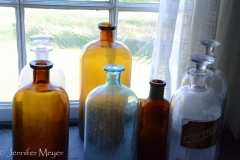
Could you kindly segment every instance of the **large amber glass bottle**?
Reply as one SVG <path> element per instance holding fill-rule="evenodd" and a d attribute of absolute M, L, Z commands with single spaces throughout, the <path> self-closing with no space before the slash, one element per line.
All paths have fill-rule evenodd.
<path fill-rule="evenodd" d="M 101 31 L 100 34 L 100 39 L 91 42 L 85 45 L 81 56 L 80 65 L 80 97 L 79 101 L 80 107 L 79 127 L 79 132 L 82 140 L 84 136 L 84 115 L 85 101 L 87 96 L 91 90 L 100 85 L 105 83 L 105 74 L 102 70 L 106 64 L 119 64 L 125 66 L 125 71 L 122 76 L 122 83 L 130 88 L 131 70 L 132 58 L 131 54 L 129 50 L 125 45 L 118 41 L 114 40 L 114 31 L 117 27 L 115 25 L 107 22 L 102 22 L 104 23 L 99 23 L 98 27 Z"/>
<path fill-rule="evenodd" d="M 111 64 L 105 66 L 104 69 L 107 73 L 106 83 L 97 87 L 89 93 L 86 100 L 85 121 L 84 149 L 84 160 L 135 160 L 137 155 L 137 138 L 138 118 L 139 106 L 138 99 L 134 92 L 129 88 L 121 84 L 121 74 L 124 70 L 124 67 L 120 65 Z"/>
<path fill-rule="evenodd" d="M 30 66 L 33 70 L 33 82 L 26 85 L 22 88 L 17 91 L 13 99 L 12 107 L 13 119 L 12 123 L 13 129 L 13 153 L 14 151 L 13 160 L 33 160 L 35 159 L 40 160 L 54 159 L 63 160 L 68 160 L 68 147 L 69 125 L 69 101 L 68 96 L 64 89 L 53 83 L 49 82 L 49 69 L 53 67 L 52 62 L 44 60 L 36 60 L 30 62 Z"/>
<path fill-rule="evenodd" d="M 138 135 L 138 154 L 137 159 L 140 160 L 144 160 L 148 159 L 155 160 L 165 160 L 166 155 L 166 151 L 167 133 L 168 125 L 169 105 L 170 107 L 169 101 L 168 101 L 163 97 L 164 93 L 164 88 L 166 84 L 166 82 L 161 80 L 156 79 L 149 81 L 150 85 L 150 91 L 149 96 L 147 99 L 143 99 L 140 101 L 140 105 Z"/>

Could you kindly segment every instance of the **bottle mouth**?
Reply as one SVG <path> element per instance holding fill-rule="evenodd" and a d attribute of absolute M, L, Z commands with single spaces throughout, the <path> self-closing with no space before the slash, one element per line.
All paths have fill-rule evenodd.
<path fill-rule="evenodd" d="M 115 30 L 116 29 L 116 25 L 108 22 L 102 22 L 98 24 L 98 28 L 101 30 Z"/>
<path fill-rule="evenodd" d="M 121 72 L 125 70 L 125 69 L 122 65 L 114 64 L 109 64 L 105 66 L 104 65 L 104 70 L 108 72 Z"/>
<path fill-rule="evenodd" d="M 196 70 L 196 68 L 192 67 L 193 68 L 189 68 L 188 67 L 187 72 L 189 75 L 198 76 L 203 76 L 210 77 L 214 74 L 213 73 L 212 71 L 208 69 L 202 70 Z"/>
<path fill-rule="evenodd" d="M 159 86 L 166 86 L 166 82 L 162 80 L 158 79 L 152 79 L 151 81 L 150 79 L 150 83 L 149 81 L 150 85 Z"/>
<path fill-rule="evenodd" d="M 34 60 L 29 63 L 31 68 L 34 69 L 42 70 L 51 69 L 53 67 L 53 63 L 51 61 L 43 60 Z"/>

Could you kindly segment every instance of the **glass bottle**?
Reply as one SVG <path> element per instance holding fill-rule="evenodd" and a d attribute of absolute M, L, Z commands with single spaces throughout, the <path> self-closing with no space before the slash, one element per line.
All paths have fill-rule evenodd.
<path fill-rule="evenodd" d="M 227 95 L 228 86 L 227 84 L 227 80 L 225 74 L 221 71 L 214 67 L 214 64 L 211 64 L 206 67 L 212 71 L 213 71 L 214 75 L 211 79 L 210 84 L 209 84 L 218 95 L 220 97 L 222 105 L 222 117 L 220 123 L 220 128 L 219 132 L 222 133 L 224 126 L 224 114 Z M 205 46 L 206 48 L 204 54 L 211 56 L 215 58 L 217 57 L 217 54 L 213 52 L 214 47 L 220 45 L 221 43 L 215 40 L 209 39 L 205 40 L 200 40 L 199 42 L 200 44 Z M 219 135 L 218 140 L 216 155 L 216 159 L 218 159 L 219 152 L 220 148 L 221 136 L 220 137 Z"/>
<path fill-rule="evenodd" d="M 222 106 L 222 117 L 220 121 L 220 127 L 219 131 L 221 134 L 224 126 L 224 117 L 225 105 L 226 101 L 227 93 L 228 88 L 227 81 L 225 74 L 221 71 L 214 67 L 214 62 L 213 64 L 210 64 L 206 67 L 214 73 L 208 85 L 210 87 L 217 93 L 221 100 Z M 199 42 L 200 44 L 205 46 L 205 49 L 204 54 L 215 58 L 217 57 L 217 54 L 213 51 L 215 46 L 219 46 L 221 44 L 219 41 L 211 39 L 206 39 L 208 40 L 200 40 Z M 182 84 L 183 85 L 187 85 L 185 84 L 189 83 L 189 75 L 187 74 L 186 73 L 184 77 L 183 75 Z M 219 136 L 218 139 L 216 155 L 216 159 L 218 159 L 219 152 L 220 146 L 221 136 Z"/>
<path fill-rule="evenodd" d="M 13 99 L 12 107 L 13 119 L 12 123 L 13 137 L 13 150 L 16 154 L 13 155 L 13 160 L 35 160 L 33 159 L 42 160 L 53 159 L 64 160 L 68 160 L 68 147 L 69 125 L 69 108 L 70 106 L 68 96 L 66 92 L 63 88 L 56 84 L 49 81 L 49 69 L 53 67 L 52 61 L 40 60 L 35 60 L 30 62 L 30 66 L 33 70 L 33 81 L 18 90 L 15 95 Z M 20 156 L 20 153 L 25 154 Z"/>
<path fill-rule="evenodd" d="M 214 60 L 213 57 L 201 54 L 191 54 L 191 60 L 196 63 L 196 68 L 189 68 L 188 73 L 190 76 L 190 85 L 186 85 L 178 89 L 174 94 L 170 102 L 168 134 L 167 159 L 170 160 L 184 160 L 188 159 L 201 160 L 206 159 L 211 160 L 215 159 L 215 157 L 217 146 L 217 138 L 220 132 L 218 132 L 219 128 L 219 123 L 221 116 L 221 102 L 218 96 L 215 91 L 214 91 L 206 85 L 209 82 L 213 72 L 205 68 L 209 64 L 213 64 Z"/>
<path fill-rule="evenodd" d="M 101 85 L 90 92 L 86 100 L 85 113 L 84 148 L 84 159 L 87 160 L 111 160 L 117 159 L 126 160 L 131 160 L 136 159 L 137 149 L 137 139 L 138 117 L 139 108 L 138 103 L 138 99 L 134 92 L 129 88 L 121 84 L 121 74 L 124 70 L 124 67 L 120 65 L 110 64 L 103 67 L 107 74 L 106 83 L 103 85 Z"/>
<path fill-rule="evenodd" d="M 50 53 L 53 49 L 52 47 L 47 45 L 47 44 L 52 38 L 51 36 L 47 35 L 32 35 L 31 37 L 30 35 L 30 40 L 36 43 L 36 46 L 31 47 L 30 50 L 35 53 L 35 60 L 49 60 L 49 51 Z M 54 66 L 51 70 L 51 82 L 56 83 L 62 87 L 65 88 L 65 76 L 63 71 L 59 66 L 55 65 Z M 19 87 L 22 87 L 27 84 L 32 82 L 33 77 L 32 72 L 33 72 L 32 68 L 28 65 L 25 65 L 21 71 L 19 77 Z"/>
<path fill-rule="evenodd" d="M 150 85 L 150 90 L 149 97 L 146 99 L 141 99 L 140 101 L 140 105 L 138 131 L 138 154 L 137 159 L 140 160 L 145 160 L 149 159 L 154 160 L 165 160 L 166 156 L 167 128 L 168 124 L 169 106 L 169 102 L 163 97 L 164 93 L 164 88 L 166 84 L 166 82 L 161 80 L 156 79 L 149 81 Z"/>
<path fill-rule="evenodd" d="M 132 57 L 129 49 L 125 45 L 118 41 L 114 40 L 113 33 L 116 28 L 115 25 L 107 22 L 99 23 L 98 27 L 101 31 L 99 40 L 95 40 L 86 44 L 83 50 L 80 61 L 80 97 L 79 101 L 80 105 L 79 128 L 79 133 L 82 140 L 84 136 L 84 125 L 85 101 L 87 96 L 91 90 L 100 85 L 105 83 L 105 75 L 102 71 L 103 67 L 108 64 L 119 64 L 125 66 L 125 71 L 122 76 L 122 83 L 130 88 L 131 72 Z"/>

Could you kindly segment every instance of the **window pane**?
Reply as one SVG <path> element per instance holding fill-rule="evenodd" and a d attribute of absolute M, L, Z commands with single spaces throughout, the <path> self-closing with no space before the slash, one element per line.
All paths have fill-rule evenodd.
<path fill-rule="evenodd" d="M 1 77 L 0 84 L 0 102 L 11 102 L 14 95 L 18 88 L 18 55 L 16 37 L 16 25 L 15 14 L 15 10 L 14 8 L 6 7 L 0 7 L 1 14 L 0 15 L 0 21 L 5 23 L 1 23 L 0 28 L 0 56 L 1 62 L 0 73 Z"/>
<path fill-rule="evenodd" d="M 127 3 L 125 2 L 130 3 L 160 3 L 160 0 L 119 0 L 119 2 L 124 2 Z"/>
<path fill-rule="evenodd" d="M 50 58 L 53 62 L 59 66 L 61 66 L 65 74 L 65 88 L 71 100 L 79 100 L 79 66 L 80 56 L 81 50 L 86 43 L 95 39 L 99 38 L 98 22 L 107 21 L 109 20 L 109 11 L 105 10 L 104 11 L 88 10 L 68 10 L 46 9 L 31 9 L 27 8 L 25 11 L 25 20 L 27 47 L 27 60 L 28 62 L 34 58 L 34 54 L 28 49 L 35 44 L 29 40 L 29 36 L 36 34 L 42 34 L 51 35 L 53 38 L 50 44 L 53 48 L 53 50 L 50 54 Z"/>
<path fill-rule="evenodd" d="M 132 74 L 131 83 L 131 87 L 136 94 L 140 98 L 144 98 L 148 96 L 149 90 L 149 83 L 150 69 L 152 61 L 152 55 L 154 44 L 155 34 L 155 30 L 158 17 L 158 13 L 144 12 L 119 12 L 118 33 L 118 40 L 122 42 L 130 48 L 133 57 Z"/>

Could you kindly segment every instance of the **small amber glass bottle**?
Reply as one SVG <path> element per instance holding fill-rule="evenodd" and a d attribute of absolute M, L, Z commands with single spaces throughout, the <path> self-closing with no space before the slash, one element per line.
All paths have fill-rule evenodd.
<path fill-rule="evenodd" d="M 150 84 L 150 90 L 149 97 L 146 99 L 142 99 L 140 102 L 139 120 L 138 137 L 138 154 L 137 159 L 140 160 L 147 160 L 145 159 L 154 160 L 165 160 L 166 154 L 167 131 L 168 127 L 169 103 L 163 96 L 164 94 L 164 88 L 166 84 L 165 81 L 154 79 L 149 82 Z"/>
<path fill-rule="evenodd" d="M 69 101 L 68 96 L 65 90 L 61 87 L 49 81 L 49 69 L 53 67 L 52 62 L 44 60 L 36 60 L 30 62 L 30 66 L 33 70 L 33 82 L 26 85 L 22 88 L 17 91 L 13 99 L 12 107 L 13 119 L 12 123 L 13 129 L 13 160 L 33 160 L 35 159 L 40 160 L 44 159 L 45 160 L 49 159 L 68 160 L 68 147 L 69 125 Z"/>
<path fill-rule="evenodd" d="M 85 102 L 86 98 L 90 91 L 100 85 L 105 83 L 105 73 L 102 71 L 105 65 L 110 64 L 117 64 L 121 65 L 125 67 L 125 71 L 122 75 L 122 84 L 130 88 L 131 71 L 132 57 L 129 49 L 125 45 L 118 41 L 114 40 L 114 30 L 116 29 L 116 25 L 107 22 L 103 22 L 98 24 L 98 28 L 101 30 L 100 35 L 100 39 L 92 41 L 85 45 L 81 56 L 80 63 L 80 97 L 79 101 L 80 105 L 79 130 L 80 137 L 83 139 L 84 137 L 84 132 Z"/>

